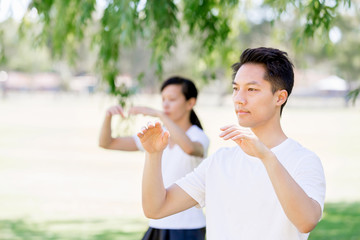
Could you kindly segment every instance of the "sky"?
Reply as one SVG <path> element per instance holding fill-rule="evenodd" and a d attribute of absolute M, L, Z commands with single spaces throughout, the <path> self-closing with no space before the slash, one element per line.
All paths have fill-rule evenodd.
<path fill-rule="evenodd" d="M 19 22 L 24 15 L 30 2 L 30 0 L 0 0 L 0 23 L 11 17 Z M 106 8 L 106 4 L 107 4 L 105 0 L 97 0 L 97 4 L 100 9 Z M 141 0 L 137 10 L 141 10 L 145 5 L 147 0 Z"/>
<path fill-rule="evenodd" d="M 5 20 L 11 16 L 13 18 L 18 21 L 20 21 L 27 9 L 30 0 L 0 0 L 0 22 L 4 21 Z"/>
<path fill-rule="evenodd" d="M 25 13 L 30 2 L 30 0 L 0 0 L 0 22 L 4 21 L 10 17 L 17 21 L 20 21 Z M 329 34 L 330 39 L 334 42 L 338 42 L 341 38 L 341 31 L 336 27 L 332 28 Z M 260 19 L 259 14 L 261 14 L 265 16 L 264 12 L 259 12 L 257 13 L 253 11 L 252 14 L 249 14 L 250 18 L 252 15 L 254 19 L 249 19 L 255 21 Z M 106 4 L 106 0 L 97 0 L 97 4 L 100 9 L 105 8 Z M 141 0 L 138 8 L 141 8 L 137 10 L 140 10 L 145 6 L 146 2 L 146 0 Z M 258 3 L 256 4 L 261 4 L 262 1 L 254 1 Z"/>

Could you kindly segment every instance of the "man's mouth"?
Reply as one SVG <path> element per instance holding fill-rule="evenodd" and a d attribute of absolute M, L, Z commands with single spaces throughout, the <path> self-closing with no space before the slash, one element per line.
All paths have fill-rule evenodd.
<path fill-rule="evenodd" d="M 240 115 L 245 114 L 249 114 L 250 112 L 251 111 L 240 109 L 236 110 L 235 111 L 238 116 L 240 113 Z"/>

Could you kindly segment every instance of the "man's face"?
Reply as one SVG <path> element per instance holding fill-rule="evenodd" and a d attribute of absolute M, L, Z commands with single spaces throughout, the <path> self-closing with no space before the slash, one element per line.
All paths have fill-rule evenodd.
<path fill-rule="evenodd" d="M 239 124 L 244 127 L 255 128 L 267 126 L 279 119 L 280 115 L 280 107 L 283 102 L 279 102 L 279 94 L 286 90 L 278 91 L 273 94 L 271 84 L 264 79 L 265 73 L 265 67 L 260 64 L 247 63 L 241 66 L 241 67 L 236 74 L 233 84 L 233 101 Z"/>

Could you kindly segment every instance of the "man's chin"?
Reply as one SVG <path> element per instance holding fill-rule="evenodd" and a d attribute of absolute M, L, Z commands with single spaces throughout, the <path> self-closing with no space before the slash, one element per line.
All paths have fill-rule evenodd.
<path fill-rule="evenodd" d="M 238 120 L 238 123 L 240 127 L 249 128 L 253 127 L 252 126 L 252 124 L 247 122 Z"/>

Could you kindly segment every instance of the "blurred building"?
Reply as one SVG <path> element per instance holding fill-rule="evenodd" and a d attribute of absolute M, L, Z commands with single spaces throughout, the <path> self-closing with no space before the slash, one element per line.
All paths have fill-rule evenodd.
<path fill-rule="evenodd" d="M 54 92 L 63 91 L 67 91 L 79 93 L 93 93 L 97 84 L 97 80 L 95 76 L 85 75 L 86 74 L 70 77 L 69 81 L 64 81 L 60 75 L 56 73 L 34 73 L 12 72 L 8 72 L 7 75 L 7 80 L 2 82 L 2 87 L 7 91 L 21 91 L 25 92 L 38 91 L 50 91 Z"/>
<path fill-rule="evenodd" d="M 349 90 L 349 86 L 345 80 L 337 76 L 333 75 L 322 79 L 317 82 L 315 86 L 317 90 L 321 95 L 329 97 L 343 97 L 347 94 Z"/>
<path fill-rule="evenodd" d="M 68 84 L 68 90 L 72 92 L 79 93 L 94 93 L 95 89 L 97 85 L 97 80 L 95 76 L 83 74 L 84 75 L 78 75 L 71 78 Z"/>
<path fill-rule="evenodd" d="M 349 90 L 349 85 L 347 81 L 337 76 L 333 75 L 329 75 L 324 72 L 312 70 L 305 71 L 295 71 L 295 83 L 293 91 L 293 95 L 301 96 L 305 97 L 309 96 L 310 97 L 345 97 Z"/>
<path fill-rule="evenodd" d="M 36 73 L 32 74 L 19 72 L 8 72 L 8 79 L 6 82 L 5 87 L 7 91 L 57 91 L 61 90 L 61 79 L 59 75 L 55 73 Z"/>

